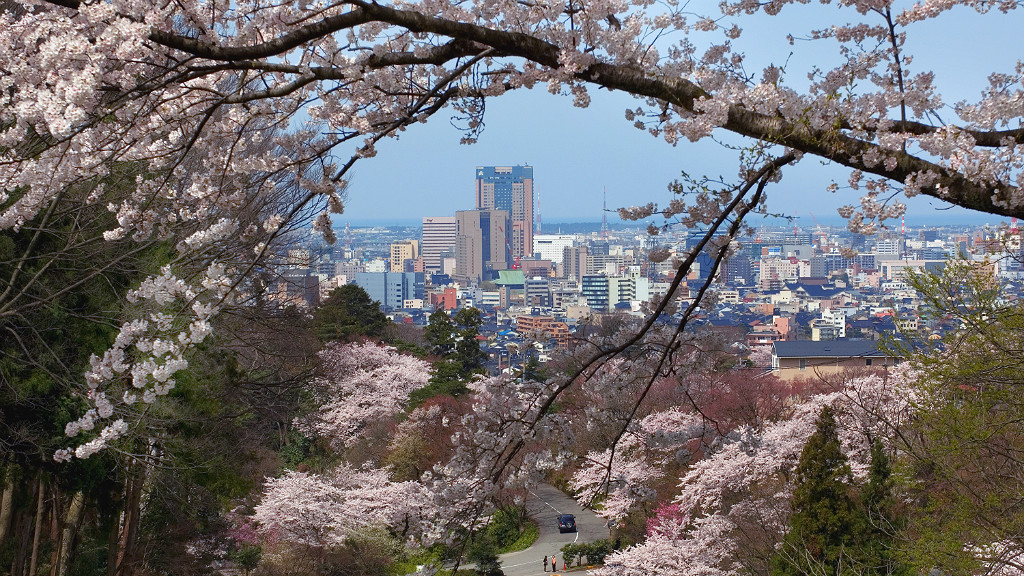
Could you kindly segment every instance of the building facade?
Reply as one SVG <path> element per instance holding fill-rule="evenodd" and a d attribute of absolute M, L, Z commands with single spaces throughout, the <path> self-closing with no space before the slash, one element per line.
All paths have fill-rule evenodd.
<path fill-rule="evenodd" d="M 390 272 L 406 272 L 406 261 L 418 259 L 419 253 L 419 243 L 415 240 L 408 240 L 400 242 L 394 243 L 390 245 Z"/>
<path fill-rule="evenodd" d="M 885 370 L 899 363 L 900 359 L 879 349 L 876 342 L 868 340 L 802 341 L 777 341 L 772 344 L 772 372 L 784 380 L 791 380 L 799 378 L 820 378 L 852 370 Z"/>
<path fill-rule="evenodd" d="M 570 346 L 572 336 L 567 324 L 557 320 L 551 316 L 541 316 L 523 315 L 516 318 L 517 330 L 522 334 L 535 339 L 539 339 L 543 338 L 554 339 L 558 348 L 567 350 Z"/>
<path fill-rule="evenodd" d="M 650 297 L 650 284 L 649 279 L 638 274 L 631 274 L 623 276 L 609 276 L 601 274 L 584 275 L 581 282 L 581 296 L 586 299 L 587 306 L 596 311 L 609 311 L 623 304 L 641 301 L 647 301 Z"/>
<path fill-rule="evenodd" d="M 504 210 L 509 214 L 510 227 L 503 228 L 510 246 L 512 259 L 532 258 L 534 253 L 533 237 L 534 225 L 534 199 L 533 166 L 481 166 L 476 168 L 476 209 L 481 210 Z"/>
<path fill-rule="evenodd" d="M 465 284 L 491 279 L 496 276 L 497 271 L 510 269 L 511 257 L 508 240 L 504 233 L 509 227 L 509 216 L 506 210 L 470 210 L 472 211 L 457 211 L 456 268 L 452 279 Z"/>
<path fill-rule="evenodd" d="M 401 309 L 405 301 L 418 299 L 422 300 L 425 294 L 424 279 L 424 273 L 369 272 L 356 273 L 354 283 L 364 289 L 371 298 L 379 303 L 382 310 Z"/>
<path fill-rule="evenodd" d="M 435 272 L 443 270 L 441 255 L 449 251 L 454 251 L 458 234 L 458 226 L 456 217 L 425 217 L 422 219 L 421 252 L 425 270 Z"/>
<path fill-rule="evenodd" d="M 565 256 L 565 248 L 571 248 L 575 243 L 575 237 L 571 235 L 536 234 L 534 238 L 534 253 L 539 259 L 550 260 L 554 262 L 560 271 L 563 269 L 563 260 Z"/>

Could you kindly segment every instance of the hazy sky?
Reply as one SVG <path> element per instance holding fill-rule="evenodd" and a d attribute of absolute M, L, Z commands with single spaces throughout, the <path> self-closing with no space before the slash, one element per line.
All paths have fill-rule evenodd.
<path fill-rule="evenodd" d="M 672 145 L 634 128 L 624 117 L 624 110 L 639 103 L 624 93 L 590 90 L 593 102 L 588 109 L 574 108 L 570 97 L 549 95 L 543 86 L 487 101 L 486 128 L 478 144 L 459 145 L 460 133 L 448 123 L 451 113 L 443 110 L 426 124 L 413 126 L 398 139 L 380 143 L 377 157 L 360 162 L 352 175 L 345 215 L 338 221 L 415 220 L 425 216 L 452 216 L 456 210 L 473 209 L 475 166 L 532 164 L 543 221 L 601 220 L 602 190 L 606 190 L 609 209 L 654 201 L 664 204 L 671 198 L 666 186 L 684 170 L 694 175 L 735 177 L 736 165 L 732 155 L 710 141 Z M 1020 14 L 979 16 L 968 10 L 955 11 L 956 34 L 936 23 L 929 23 L 925 35 L 911 36 L 906 49 L 915 54 L 912 71 L 934 70 L 947 105 L 964 98 L 976 98 L 986 84 L 985 77 L 993 70 L 1011 72 L 1022 51 L 1018 33 L 1024 24 Z M 836 207 L 857 201 L 856 191 L 825 192 L 825 187 L 834 179 L 843 184 L 849 171 L 825 165 L 816 158 L 806 158 L 795 168 L 787 169 L 783 181 L 769 188 L 769 209 L 798 217 L 809 226 L 811 212 L 821 222 L 839 223 Z M 804 78 L 811 56 L 835 44 L 779 44 L 776 55 L 763 48 L 762 38 L 802 33 L 821 24 L 822 8 L 797 6 L 796 15 L 802 18 L 796 30 L 779 30 L 777 23 L 795 21 L 764 19 L 753 22 L 741 40 L 757 48 L 747 50 L 749 71 L 766 62 L 789 60 L 790 77 Z M 929 198 L 910 199 L 907 226 L 944 222 L 999 222 L 997 217 L 950 208 Z M 947 109 L 939 112 L 947 119 L 954 115 Z"/>

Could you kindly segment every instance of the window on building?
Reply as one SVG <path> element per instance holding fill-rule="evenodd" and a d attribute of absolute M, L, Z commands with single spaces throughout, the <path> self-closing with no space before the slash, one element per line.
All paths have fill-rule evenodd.
<path fill-rule="evenodd" d="M 799 362 L 799 369 L 802 370 L 806 370 L 807 366 L 807 360 L 805 359 L 800 359 Z"/>
<path fill-rule="evenodd" d="M 872 364 L 872 360 L 871 358 L 867 358 L 866 360 L 866 364 L 867 366 L 871 366 Z"/>

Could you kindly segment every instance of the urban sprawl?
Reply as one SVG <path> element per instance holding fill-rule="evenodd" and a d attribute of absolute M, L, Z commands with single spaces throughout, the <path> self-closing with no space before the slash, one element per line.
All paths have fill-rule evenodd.
<path fill-rule="evenodd" d="M 670 229 L 657 236 L 648 235 L 646 224 L 608 226 L 608 222 L 577 226 L 570 234 L 542 228 L 535 210 L 532 166 L 476 167 L 475 206 L 451 216 L 423 217 L 421 227 L 346 227 L 333 246 L 317 240 L 291 246 L 281 280 L 274 288 L 274 297 L 284 305 L 314 308 L 337 286 L 353 283 L 364 289 L 394 322 L 425 325 L 432 311 L 476 307 L 486 319 L 481 331 L 493 372 L 509 368 L 510 351 L 522 346 L 527 334 L 532 354 L 543 363 L 556 351 L 572 348 L 577 328 L 609 314 L 644 316 L 670 292 L 680 261 L 706 236 L 703 230 Z M 771 369 L 784 378 L 855 366 L 885 366 L 895 361 L 876 344 L 885 336 L 911 332 L 938 340 L 950 326 L 921 320 L 919 294 L 904 281 L 906 271 L 940 271 L 951 257 L 976 260 L 981 270 L 1004 284 L 1003 296 L 1014 299 L 1024 276 L 1017 223 L 997 228 L 970 226 L 896 226 L 872 236 L 853 235 L 844 228 L 817 225 L 813 223 L 759 228 L 739 241 L 737 249 L 722 264 L 714 279 L 714 299 L 704 302 L 690 326 L 730 327 L 743 332 L 737 337 L 748 347 L 771 346 Z M 672 296 L 681 306 L 690 303 L 712 270 L 713 258 L 702 252 Z"/>

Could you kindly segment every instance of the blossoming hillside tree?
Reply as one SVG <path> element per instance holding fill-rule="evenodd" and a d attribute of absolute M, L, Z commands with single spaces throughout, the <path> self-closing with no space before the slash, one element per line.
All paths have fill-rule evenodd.
<path fill-rule="evenodd" d="M 954 204 L 997 214 L 1021 216 L 1021 69 L 996 71 L 975 101 L 956 104 L 948 114 L 930 114 L 945 107 L 933 72 L 913 69 L 905 43 L 923 21 L 945 17 L 961 7 L 958 2 L 905 4 L 870 0 L 830 3 L 836 25 L 813 32 L 782 24 L 783 35 L 808 33 L 812 50 L 834 49 L 834 65 L 789 71 L 783 62 L 770 63 L 757 73 L 747 72 L 733 42 L 743 34 L 744 18 L 761 12 L 784 20 L 789 2 L 727 2 L 699 14 L 675 2 L 575 1 L 377 4 L 357 0 L 333 3 L 200 2 L 195 4 L 56 0 L 9 5 L 0 18 L 0 152 L 0 226 L 13 229 L 40 217 L 62 194 L 105 173 L 114 162 L 144 162 L 152 177 L 138 176 L 134 189 L 113 199 L 93 193 L 82 202 L 102 202 L 117 218 L 104 236 L 140 240 L 172 234 L 179 252 L 196 253 L 224 238 L 277 229 L 299 210 L 316 203 L 340 211 L 345 178 L 356 160 L 375 155 L 375 144 L 448 107 L 464 118 L 469 140 L 480 131 L 485 99 L 540 84 L 571 95 L 578 106 L 587 106 L 591 88 L 621 90 L 639 99 L 627 118 L 670 142 L 705 139 L 720 128 L 749 138 L 757 153 L 748 156 L 739 178 L 750 183 L 777 179 L 781 168 L 811 154 L 850 168 L 850 185 L 864 194 L 859 206 L 843 209 L 855 229 L 870 230 L 878 219 L 898 215 L 903 205 L 887 201 L 894 190 L 930 195 Z M 209 318 L 247 267 L 227 268 L 212 255 L 204 274 L 180 276 L 173 266 L 141 287 L 135 297 L 161 307 L 178 300 L 194 322 L 147 321 L 126 325 L 111 352 L 97 360 L 88 380 L 101 392 L 119 375 L 130 373 L 139 391 L 124 398 L 150 400 L 168 390 L 173 372 L 182 365 L 177 349 L 203 339 Z M 713 224 L 715 214 L 730 211 L 733 219 L 753 201 L 749 186 L 672 203 L 664 212 L 690 223 Z M 289 186 L 303 192 L 260 223 L 242 218 L 254 197 Z M 963 5 L 979 11 L 1012 12 L 1018 5 L 1011 1 Z M 109 428 L 82 456 L 118 435 L 124 424 Z M 318 229 L 330 234 L 326 211 L 317 220 Z"/>
<path fill-rule="evenodd" d="M 565 419 L 556 415 L 543 415 L 543 425 L 531 431 L 527 423 L 535 420 L 547 387 L 538 382 L 512 382 L 502 378 L 482 378 L 469 383 L 471 392 L 460 407 L 439 399 L 429 401 L 408 414 L 402 414 L 412 391 L 424 387 L 429 379 L 429 363 L 397 352 L 394 348 L 370 342 L 343 344 L 331 341 L 319 355 L 322 365 L 320 375 L 309 384 L 314 405 L 307 415 L 295 422 L 301 431 L 324 443 L 330 454 L 327 462 L 339 462 L 315 473 L 291 471 L 267 482 L 254 514 L 268 542 L 277 541 L 269 561 L 287 563 L 287 558 L 321 561 L 354 540 L 358 541 L 374 529 L 385 530 L 401 543 L 428 544 L 440 541 L 461 545 L 466 534 L 481 527 L 499 503 L 516 498 L 511 489 L 536 480 L 538 472 L 556 467 L 555 456 L 572 439 Z M 508 445 L 529 438 L 531 444 L 512 465 L 502 464 Z M 489 480 L 500 469 L 499 481 Z"/>
<path fill-rule="evenodd" d="M 364 436 L 364 428 L 383 423 L 403 409 L 412 391 L 426 386 L 429 376 L 429 363 L 414 357 L 397 353 L 394 348 L 370 342 L 346 344 L 331 342 L 318 354 L 324 369 L 321 376 L 313 380 L 310 387 L 314 395 L 316 407 L 310 414 L 299 422 L 300 429 L 307 434 L 325 439 L 332 449 L 341 452 Z"/>
<path fill-rule="evenodd" d="M 356 444 L 371 444 L 380 437 L 387 437 L 397 415 L 401 413 L 411 391 L 427 385 L 429 363 L 398 352 L 394 348 L 371 342 L 338 343 L 330 341 L 319 354 L 321 366 L 318 377 L 309 383 L 313 404 L 309 413 L 295 423 L 302 432 L 321 441 L 339 463 L 317 473 L 288 471 L 278 478 L 268 479 L 254 516 L 268 540 L 281 542 L 273 556 L 286 564 L 289 558 L 307 561 L 321 560 L 334 549 L 379 530 L 387 530 L 399 538 L 437 540 L 441 516 L 428 486 L 419 477 L 401 481 L 392 481 L 392 472 L 384 462 L 385 448 L 355 451 Z M 378 455 L 378 460 L 359 458 L 368 453 Z"/>
<path fill-rule="evenodd" d="M 952 204 L 1007 216 L 1024 216 L 1022 65 L 994 72 L 972 100 L 947 106 L 940 88 L 957 80 L 914 68 L 908 39 L 931 30 L 926 23 L 969 9 L 999 17 L 1018 10 L 1017 2 L 844 0 L 822 4 L 834 25 L 811 31 L 786 18 L 794 8 L 786 0 L 725 2 L 706 8 L 675 2 L 600 0 L 481 1 L 319 2 L 208 1 L 158 4 L 137 1 L 30 0 L 0 7 L 0 230 L 32 230 L 66 204 L 104 208 L 114 220 L 97 235 L 110 242 L 165 242 L 170 252 L 164 267 L 128 293 L 131 309 L 110 349 L 94 358 L 85 379 L 92 408 L 66 430 L 84 435 L 81 445 L 58 456 L 86 458 L 126 434 L 143 407 L 171 391 L 191 349 L 209 336 L 212 318 L 252 274 L 273 239 L 302 214 L 316 209 L 315 228 L 331 237 L 329 211 L 340 212 L 345 181 L 357 161 L 374 156 L 376 143 L 448 109 L 462 120 L 468 141 L 479 135 L 486 99 L 542 84 L 586 107 L 592 88 L 618 90 L 637 97 L 626 119 L 668 142 L 711 140 L 716 133 L 729 132 L 748 140 L 734 183 L 704 187 L 700 181 L 660 213 L 708 230 L 697 250 L 711 249 L 720 260 L 747 213 L 764 210 L 765 190 L 787 167 L 812 156 L 849 168 L 848 185 L 864 197 L 841 210 L 855 230 L 868 231 L 904 209 L 892 194 L 927 195 Z M 504 415 L 475 414 L 477 433 L 461 452 L 466 469 L 482 475 L 466 482 L 465 493 L 506 478 L 511 464 L 529 462 L 524 450 L 543 439 L 555 398 L 602 361 L 628 350 L 637 340 L 627 340 L 596 355 L 574 375 L 535 390 L 511 392 L 488 380 L 473 388 L 482 403 L 506 408 Z M 794 70 L 783 60 L 748 69 L 736 43 L 749 17 L 776 17 L 778 36 L 758 38 L 759 44 L 810 36 L 792 47 L 823 56 L 807 70 Z M 30 268 L 14 259 L 0 288 L 0 316 L 26 300 L 14 281 Z M 111 188 L 102 179 L 120 166 L 137 167 L 131 186 Z M 650 380 L 652 386 L 677 350 L 674 338 L 664 348 Z M 659 211 L 648 204 L 626 214 L 641 217 Z M 685 277 L 697 254 L 683 257 L 679 278 Z M 677 337 L 696 308 L 684 310 Z M 727 241 L 711 241 L 721 231 Z"/>
<path fill-rule="evenodd" d="M 787 531 L 798 462 L 822 409 L 827 406 L 835 411 L 839 440 L 856 483 L 863 483 L 869 475 L 873 439 L 890 438 L 904 425 L 913 408 L 907 401 L 908 374 L 901 372 L 886 379 L 876 375 L 858 377 L 850 380 L 841 390 L 815 395 L 796 405 L 788 416 L 764 425 L 763 429 L 747 428 L 709 457 L 696 463 L 682 476 L 673 506 L 660 508 L 661 514 L 650 522 L 646 542 L 608 556 L 604 567 L 596 572 L 603 576 L 621 576 L 645 574 L 709 574 L 720 575 L 746 573 L 767 575 Z"/>

